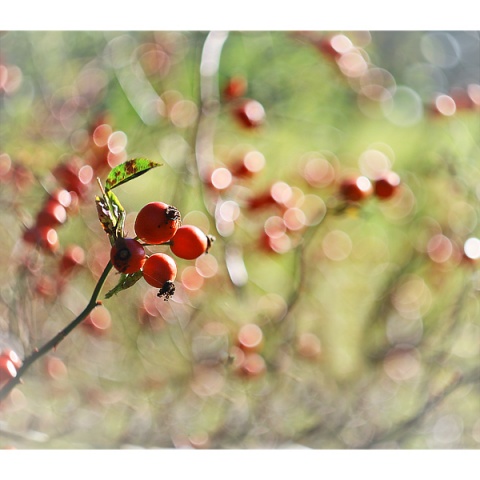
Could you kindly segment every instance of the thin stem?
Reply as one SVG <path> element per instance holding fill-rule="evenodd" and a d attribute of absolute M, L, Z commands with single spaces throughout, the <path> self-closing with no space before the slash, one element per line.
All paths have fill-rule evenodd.
<path fill-rule="evenodd" d="M 89 302 L 83 311 L 70 323 L 49 341 L 44 344 L 40 349 L 36 348 L 29 356 L 24 359 L 22 366 L 18 369 L 16 377 L 12 378 L 0 391 L 0 402 L 4 399 L 21 380 L 22 376 L 33 363 L 51 350 L 55 349 L 62 340 L 85 319 L 94 308 L 95 308 L 102 303 L 98 301 L 98 297 L 108 275 L 112 268 L 111 262 L 108 262 L 103 272 L 96 285 Z"/>

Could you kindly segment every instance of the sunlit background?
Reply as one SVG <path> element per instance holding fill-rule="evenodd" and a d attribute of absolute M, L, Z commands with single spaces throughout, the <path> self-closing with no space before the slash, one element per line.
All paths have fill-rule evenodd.
<path fill-rule="evenodd" d="M 217 238 L 210 251 L 195 260 L 177 260 L 176 294 L 166 302 L 144 280 L 104 302 L 54 350 L 34 364 L 0 407 L 0 447 L 29 449 L 132 448 L 436 448 L 477 449 L 480 445 L 480 210 L 480 33 L 472 31 L 344 32 L 270 31 L 14 32 L 0 33 L 0 197 L 2 246 L 0 260 L 0 351 L 14 350 L 21 360 L 47 341 L 84 309 L 110 256 L 110 245 L 98 219 L 94 198 L 111 168 L 131 158 L 145 157 L 164 165 L 115 189 L 126 212 L 126 232 L 133 237 L 136 213 L 148 202 L 160 201 L 177 206 L 184 221 Z M 102 293 L 115 286 L 119 276 L 112 272 Z M 13 370 L 0 370 L 0 383 L 7 381 Z M 149 249 L 171 254 L 166 246 Z"/>

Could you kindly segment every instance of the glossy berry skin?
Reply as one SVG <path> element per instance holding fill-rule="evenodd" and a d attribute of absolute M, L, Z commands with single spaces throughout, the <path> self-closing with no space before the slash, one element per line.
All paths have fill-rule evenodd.
<path fill-rule="evenodd" d="M 112 246 L 110 254 L 110 259 L 115 269 L 121 273 L 128 274 L 134 273 L 140 270 L 143 266 L 146 260 L 144 247 L 136 240 L 132 238 L 118 238 L 113 246 Z"/>
<path fill-rule="evenodd" d="M 177 267 L 173 258 L 166 254 L 162 253 L 157 253 L 148 257 L 143 267 L 143 275 L 147 283 L 156 288 L 162 288 L 166 282 L 174 282 L 177 272 Z"/>
<path fill-rule="evenodd" d="M 138 213 L 136 218 L 134 227 L 137 236 L 145 242 L 151 244 L 161 244 L 170 240 L 175 234 L 181 223 L 181 217 L 180 213 L 175 207 L 162 202 L 151 202 L 143 207 Z"/>
<path fill-rule="evenodd" d="M 143 269 L 144 280 L 152 286 L 159 289 L 156 297 L 164 297 L 164 300 L 168 300 L 175 292 L 175 287 L 174 283 L 177 273 L 177 267 L 175 262 L 172 257 L 163 253 L 157 253 L 148 257 Z"/>
<path fill-rule="evenodd" d="M 173 253 L 180 258 L 191 260 L 197 258 L 208 250 L 210 241 L 208 236 L 201 230 L 197 227 L 192 225 L 182 225 L 171 240 L 170 248 Z"/>
<path fill-rule="evenodd" d="M 400 184 L 400 177 L 394 172 L 388 172 L 383 176 L 375 180 L 374 185 L 374 195 L 380 199 L 385 200 L 391 198 L 397 191 Z"/>

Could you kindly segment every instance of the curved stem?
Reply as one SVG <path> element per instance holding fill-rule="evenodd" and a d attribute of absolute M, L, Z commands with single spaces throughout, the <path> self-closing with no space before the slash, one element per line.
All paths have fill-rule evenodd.
<path fill-rule="evenodd" d="M 22 376 L 33 363 L 51 350 L 55 349 L 60 342 L 87 317 L 92 310 L 102 303 L 98 301 L 98 297 L 108 275 L 112 268 L 111 262 L 108 262 L 103 272 L 96 285 L 89 302 L 82 312 L 70 323 L 50 340 L 41 347 L 34 350 L 29 356 L 24 359 L 22 366 L 18 369 L 16 377 L 13 378 L 0 389 L 0 402 L 4 399 L 21 380 Z"/>

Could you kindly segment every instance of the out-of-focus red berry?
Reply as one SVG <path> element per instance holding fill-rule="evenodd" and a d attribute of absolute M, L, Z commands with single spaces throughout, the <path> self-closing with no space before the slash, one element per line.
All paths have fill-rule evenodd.
<path fill-rule="evenodd" d="M 247 352 L 256 352 L 260 351 L 263 345 L 264 340 L 263 333 L 261 329 L 258 325 L 251 323 L 242 326 L 239 331 L 237 335 L 237 344 L 239 348 Z"/>
<path fill-rule="evenodd" d="M 24 231 L 23 240 L 28 243 L 35 245 L 43 249 L 48 252 L 54 252 L 59 249 L 59 244 L 58 235 L 55 229 L 47 226 L 34 226 Z"/>
<path fill-rule="evenodd" d="M 266 119 L 266 115 L 265 110 L 262 104 L 256 100 L 250 99 L 245 99 L 236 105 L 233 111 L 233 113 L 238 122 L 244 127 L 248 129 L 253 129 L 258 127 L 264 124 Z"/>
<path fill-rule="evenodd" d="M 3 356 L 3 354 L 0 358 L 0 387 L 9 381 L 17 376 L 17 370 L 14 364 L 8 356 Z"/>
<path fill-rule="evenodd" d="M 247 89 L 248 83 L 245 77 L 241 76 L 234 76 L 229 78 L 223 90 L 223 95 L 226 100 L 230 100 L 234 99 L 239 98 L 245 95 Z"/>
<path fill-rule="evenodd" d="M 90 313 L 86 318 L 81 324 L 84 329 L 88 332 L 94 335 L 103 335 L 108 332 L 111 326 L 111 317 L 110 313 L 107 308 L 102 305 L 100 305 L 90 312 Z"/>
<path fill-rule="evenodd" d="M 245 153 L 242 157 L 231 166 L 231 172 L 233 176 L 238 177 L 251 177 L 262 170 L 266 163 L 264 155 L 260 152 L 254 150 Z"/>
<path fill-rule="evenodd" d="M 58 268 L 61 275 L 65 275 L 71 273 L 71 271 L 79 266 L 84 264 L 85 258 L 85 253 L 82 247 L 78 245 L 69 245 L 65 250 L 62 255 L 60 259 Z"/>
<path fill-rule="evenodd" d="M 67 219 L 67 212 L 65 207 L 57 201 L 51 198 L 49 198 L 37 215 L 36 224 L 39 227 L 56 227 L 65 223 Z"/>
<path fill-rule="evenodd" d="M 374 181 L 374 195 L 380 199 L 385 200 L 391 198 L 398 190 L 400 183 L 400 179 L 399 175 L 394 172 L 390 171 Z"/>
<path fill-rule="evenodd" d="M 17 370 L 21 368 L 23 362 L 22 361 L 18 355 L 13 349 L 9 348 L 5 348 L 1 351 L 0 356 L 8 358 L 13 364 Z"/>
<path fill-rule="evenodd" d="M 339 186 L 339 192 L 342 198 L 350 202 L 359 202 L 365 199 L 370 196 L 373 192 L 372 184 L 368 178 L 364 176 L 360 176 L 356 177 L 349 177 L 342 180 Z"/>

